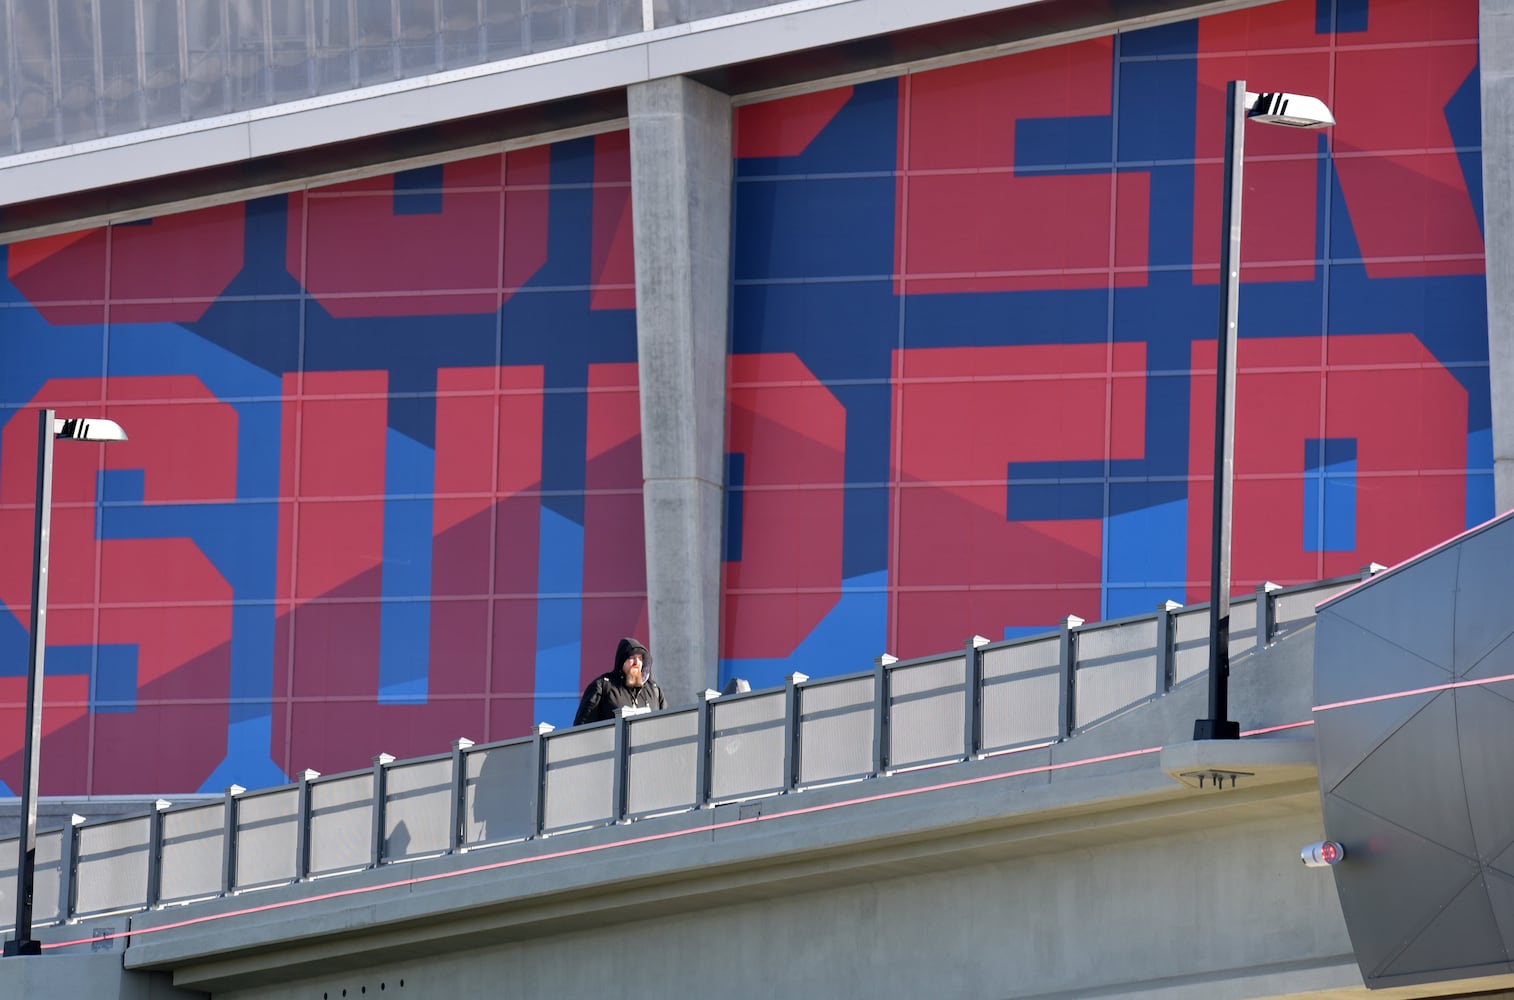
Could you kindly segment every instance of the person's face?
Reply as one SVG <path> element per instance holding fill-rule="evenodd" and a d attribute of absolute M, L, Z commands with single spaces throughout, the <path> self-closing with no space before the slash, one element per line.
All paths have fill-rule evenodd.
<path fill-rule="evenodd" d="M 622 668 L 628 682 L 634 686 L 643 682 L 643 656 L 638 652 L 634 652 L 624 660 Z"/>

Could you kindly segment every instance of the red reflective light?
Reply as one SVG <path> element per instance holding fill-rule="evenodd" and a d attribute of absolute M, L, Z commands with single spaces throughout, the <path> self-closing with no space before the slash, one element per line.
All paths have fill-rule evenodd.
<path fill-rule="evenodd" d="M 1336 843 L 1327 841 L 1322 845 L 1320 854 L 1323 861 L 1328 864 L 1335 864 L 1340 858 L 1340 850 Z"/>

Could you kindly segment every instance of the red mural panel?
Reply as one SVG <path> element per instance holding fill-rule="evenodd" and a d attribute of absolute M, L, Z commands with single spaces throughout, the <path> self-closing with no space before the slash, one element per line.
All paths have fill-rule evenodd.
<path fill-rule="evenodd" d="M 1353 573 L 1370 561 L 1392 563 L 1464 530 L 1466 514 L 1467 395 L 1457 379 L 1410 333 L 1333 337 L 1323 346 L 1319 338 L 1246 339 L 1239 345 L 1236 405 L 1235 481 L 1233 498 L 1232 581 L 1235 594 L 1248 593 L 1262 581 L 1261 566 L 1273 582 L 1288 584 Z M 1356 441 L 1355 550 L 1322 552 L 1304 551 L 1305 441 L 1323 438 Z M 1188 561 L 1189 600 L 1208 600 L 1212 477 L 1203 472 L 1213 467 L 1214 342 L 1194 344 L 1191 407 Z"/>
<path fill-rule="evenodd" d="M 285 265 L 292 275 L 303 276 L 306 287 L 334 317 L 431 315 L 492 312 L 545 261 L 550 147 L 540 147 L 444 165 L 440 192 L 408 192 L 394 189 L 397 175 L 386 175 L 310 191 L 290 201 Z"/>
<path fill-rule="evenodd" d="M 98 472 L 140 473 L 145 508 L 236 496 L 236 454 L 224 444 L 237 439 L 237 415 L 231 406 L 215 399 L 199 379 L 189 376 L 111 378 L 103 412 L 126 427 L 132 439 L 107 446 L 61 443 L 55 457 L 50 551 L 48 647 L 120 645 L 135 651 L 134 705 L 84 720 L 89 678 L 50 677 L 48 701 L 66 699 L 46 713 L 45 725 L 54 737 L 42 747 L 51 762 L 42 791 L 90 789 L 95 795 L 140 791 L 141 756 L 170 730 L 198 751 L 165 756 L 153 773 L 161 788 L 197 789 L 225 753 L 232 590 L 192 540 L 184 537 L 108 537 L 128 530 L 109 507 L 98 515 L 105 538 L 97 538 Z M 0 475 L 0 549 L 17 553 L 30 552 L 36 465 L 9 461 Z M 16 734 L 14 747 L 0 738 L 0 777 L 13 785 L 19 774 L 21 696 L 11 703 L 9 678 L 0 689 L 0 732 Z M 0 598 L 23 623 L 30 617 L 30 560 L 0 560 Z M 6 455 L 33 454 L 37 428 L 28 413 L 9 420 L 3 432 Z M 77 396 L 97 380 L 52 380 L 28 404 L 47 407 Z M 193 475 L 185 474 L 185 455 L 194 455 Z"/>
<path fill-rule="evenodd" d="M 735 112 L 734 147 L 737 158 L 773 158 L 798 156 L 803 152 L 853 96 L 853 88 L 848 86 L 776 100 L 741 106 Z"/>
<path fill-rule="evenodd" d="M 105 319 L 104 299 L 111 298 L 111 319 L 120 322 L 191 322 L 199 319 L 242 268 L 244 204 L 236 203 L 158 217 L 145 222 L 121 224 L 18 243 L 8 248 L 8 277 L 49 322 L 58 325 L 98 323 Z"/>
<path fill-rule="evenodd" d="M 1289 0 L 1269 7 L 1265 17 L 1249 10 L 1200 19 L 1198 42 L 1193 220 L 1193 259 L 1196 283 L 1212 284 L 1218 281 L 1227 81 L 1241 77 L 1251 92 L 1285 91 L 1316 95 L 1328 101 L 1331 77 L 1330 36 L 1314 32 L 1315 0 Z M 1250 124 L 1245 133 L 1245 193 L 1243 197 L 1242 276 L 1246 281 L 1306 281 L 1312 279 L 1318 250 L 1317 211 L 1322 132 Z M 1277 212 L 1279 203 L 1296 207 L 1294 211 Z"/>
<path fill-rule="evenodd" d="M 836 604 L 841 590 L 845 462 L 846 412 L 834 395 L 792 354 L 734 355 L 729 358 L 727 452 L 740 457 L 742 470 L 739 494 L 740 524 L 727 525 L 727 533 L 739 533 L 740 560 L 724 562 L 722 658 L 786 657 Z"/>
<path fill-rule="evenodd" d="M 1358 244 L 1370 276 L 1379 277 L 1483 273 L 1483 241 L 1478 217 L 1444 108 L 1471 77 L 1475 88 L 1478 59 L 1478 4 L 1469 0 L 1440 4 L 1439 27 L 1455 34 L 1460 44 L 1342 48 L 1337 58 L 1334 143 L 1336 166 Z M 1420 28 L 1424 13 L 1405 3 L 1376 3 L 1371 8 L 1368 32 L 1341 37 L 1351 46 L 1389 43 Z"/>
<path fill-rule="evenodd" d="M 592 262 L 592 278 L 591 309 L 629 309 L 635 307 L 635 279 L 630 177 L 629 131 L 600 134 L 595 139 L 595 166 L 591 244 Z"/>
<path fill-rule="evenodd" d="M 1482 273 L 1482 238 L 1475 209 L 1444 109 L 1478 66 L 1477 3 L 1466 0 L 1430 5 L 1394 0 L 1376 0 L 1366 13 L 1366 29 L 1333 36 L 1315 33 L 1315 0 L 1290 0 L 1259 10 L 1241 11 L 1200 19 L 1194 208 L 1194 258 L 1198 282 L 1217 282 L 1225 82 L 1239 76 L 1253 92 L 1280 90 L 1317 95 L 1329 102 L 1339 124 L 1325 133 L 1255 125 L 1247 128 L 1246 199 L 1242 254 L 1245 280 L 1310 280 L 1319 250 L 1316 211 L 1273 212 L 1275 204 L 1311 206 L 1320 203 L 1319 136 L 1326 134 L 1357 242 L 1371 277 Z"/>
<path fill-rule="evenodd" d="M 635 635 L 647 642 L 648 626 L 639 395 L 635 363 L 590 365 L 588 382 L 584 514 L 584 549 L 581 649 L 585 651 L 581 680 L 585 683 L 605 670 L 604 662 L 620 636 Z"/>
<path fill-rule="evenodd" d="M 1151 197 L 1147 173 L 1113 173 L 1113 124 L 1099 150 L 1075 153 L 1097 158 L 1090 164 L 1068 164 L 1068 174 L 1016 174 L 1017 127 L 1038 119 L 1104 117 L 1111 116 L 1112 42 L 1107 38 L 907 76 L 901 96 L 901 132 L 896 243 L 896 291 L 943 293 L 1144 285 Z M 928 285 L 908 286 L 908 277 L 934 277 Z"/>
<path fill-rule="evenodd" d="M 517 733 L 530 724 L 530 697 L 495 699 L 485 715 L 487 694 L 530 694 L 535 680 L 527 650 L 535 650 L 535 603 L 542 437 L 542 369 L 531 367 L 440 369 L 437 382 L 432 554 L 427 686 L 426 704 L 378 704 L 388 408 L 386 372 L 306 373 L 302 397 L 290 392 L 285 414 L 285 495 L 297 498 L 281 519 L 280 576 L 280 670 L 276 695 L 287 707 L 275 715 L 273 755 L 287 767 L 348 768 L 362 763 L 355 755 L 381 733 L 386 752 L 407 756 L 435 751 L 438 732 L 487 740 L 493 733 Z M 496 552 L 493 567 L 479 552 Z"/>
<path fill-rule="evenodd" d="M 893 476 L 898 487 L 893 512 L 896 540 L 890 547 L 890 638 L 893 653 L 907 657 L 956 646 L 968 635 L 1009 625 L 1042 625 L 1071 613 L 1096 619 L 1099 608 L 1103 517 L 1020 522 L 1009 519 L 1009 464 L 1025 462 L 1057 463 L 1142 457 L 1145 441 L 1145 348 L 1143 344 L 917 349 L 895 352 Z"/>

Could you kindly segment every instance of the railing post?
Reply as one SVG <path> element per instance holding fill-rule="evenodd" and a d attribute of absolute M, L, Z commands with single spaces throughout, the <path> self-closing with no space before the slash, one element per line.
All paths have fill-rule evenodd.
<path fill-rule="evenodd" d="M 298 783 L 296 821 L 296 853 L 294 878 L 296 882 L 305 880 L 309 877 L 310 857 L 310 833 L 312 818 L 311 782 L 320 777 L 320 773 L 307 768 L 297 776 Z"/>
<path fill-rule="evenodd" d="M 385 841 L 386 817 L 385 800 L 387 792 L 387 766 L 395 761 L 395 756 L 381 752 L 372 758 L 373 771 L 372 784 L 371 841 L 370 868 L 377 868 L 383 863 L 385 851 Z"/>
<path fill-rule="evenodd" d="M 612 823 L 619 824 L 627 821 L 628 813 L 629 756 L 628 721 L 632 717 L 649 713 L 650 707 L 623 706 L 615 711 L 614 726 L 614 763 L 612 779 Z"/>
<path fill-rule="evenodd" d="M 1280 585 L 1267 581 L 1258 585 L 1256 592 L 1256 648 L 1258 652 L 1264 650 L 1273 640 L 1276 630 L 1276 613 L 1274 593 L 1282 589 Z"/>
<path fill-rule="evenodd" d="M 982 745 L 982 695 L 983 647 L 990 643 L 987 638 L 976 634 L 966 640 L 964 648 L 964 759 L 973 760 L 980 753 Z"/>
<path fill-rule="evenodd" d="M 466 738 L 458 738 L 452 742 L 452 784 L 449 805 L 449 835 L 446 849 L 448 853 L 458 853 L 463 850 L 465 839 L 463 829 L 466 813 L 467 766 L 466 751 L 474 745 L 474 741 Z"/>
<path fill-rule="evenodd" d="M 58 910 L 60 922 L 65 923 L 72 919 L 76 898 L 75 890 L 78 859 L 78 842 L 77 827 L 85 822 L 85 817 L 78 814 L 71 814 L 69 822 L 62 831 L 62 842 L 60 846 L 60 869 Z"/>
<path fill-rule="evenodd" d="M 232 784 L 226 788 L 223 816 L 223 858 L 221 895 L 230 896 L 236 888 L 238 798 L 247 791 L 243 786 Z"/>
<path fill-rule="evenodd" d="M 1061 677 L 1059 704 L 1059 737 L 1066 738 L 1072 735 L 1076 720 L 1076 629 L 1084 623 L 1084 619 L 1074 615 L 1068 615 L 1061 622 L 1059 665 Z"/>
<path fill-rule="evenodd" d="M 874 698 L 872 772 L 875 777 L 886 773 L 889 765 L 888 752 L 891 738 L 889 724 L 889 665 L 898 662 L 897 657 L 884 653 L 874 659 Z"/>
<path fill-rule="evenodd" d="M 712 718 L 714 701 L 721 696 L 720 692 L 713 689 L 706 689 L 698 695 L 698 719 L 695 784 L 695 809 L 706 808 L 710 800 L 711 782 L 711 764 L 713 736 Z"/>
<path fill-rule="evenodd" d="M 543 835 L 545 813 L 546 783 L 546 763 L 544 747 L 544 736 L 556 729 L 551 723 L 539 722 L 533 729 L 533 771 L 534 775 L 529 806 L 532 818 L 531 838 L 537 838 Z"/>
<path fill-rule="evenodd" d="M 149 815 L 149 840 L 145 908 L 150 909 L 156 906 L 161 896 L 161 864 L 163 829 L 163 812 L 171 807 L 172 803 L 163 799 L 156 799 Z"/>
<path fill-rule="evenodd" d="M 1155 691 L 1158 695 L 1166 693 L 1171 689 L 1175 675 L 1175 655 L 1176 651 L 1175 622 L 1175 612 L 1183 608 L 1182 604 L 1168 599 L 1157 606 L 1156 626 L 1157 632 L 1156 638 Z"/>
<path fill-rule="evenodd" d="M 799 686 L 809 679 L 808 675 L 796 672 L 786 676 L 785 701 L 784 792 L 794 792 L 797 786 L 800 767 L 800 735 L 801 731 L 800 718 L 800 695 Z"/>

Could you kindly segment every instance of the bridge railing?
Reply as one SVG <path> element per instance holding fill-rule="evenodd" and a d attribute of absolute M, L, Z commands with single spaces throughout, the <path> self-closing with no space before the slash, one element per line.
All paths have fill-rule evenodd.
<path fill-rule="evenodd" d="M 1059 631 L 996 643 L 974 636 L 961 650 L 904 661 L 883 655 L 869 671 L 814 680 L 794 673 L 783 688 L 729 695 L 705 692 L 696 705 L 658 713 L 623 714 L 613 720 L 557 731 L 543 724 L 527 737 L 478 746 L 460 738 L 449 752 L 402 762 L 380 753 L 369 768 L 326 777 L 308 770 L 289 786 L 253 791 L 233 786 L 219 802 L 178 807 L 161 800 L 149 814 L 93 823 L 82 820 L 38 836 L 33 925 L 165 906 L 608 825 L 1051 744 L 1111 719 L 1205 673 L 1208 607 L 1168 604 L 1155 614 L 1088 624 L 1070 616 Z M 1232 605 L 1231 657 L 1235 658 L 1308 624 L 1317 602 L 1359 581 L 1350 576 L 1286 589 L 1267 584 Z M 14 912 L 17 841 L 0 841 L 0 920 Z"/>

